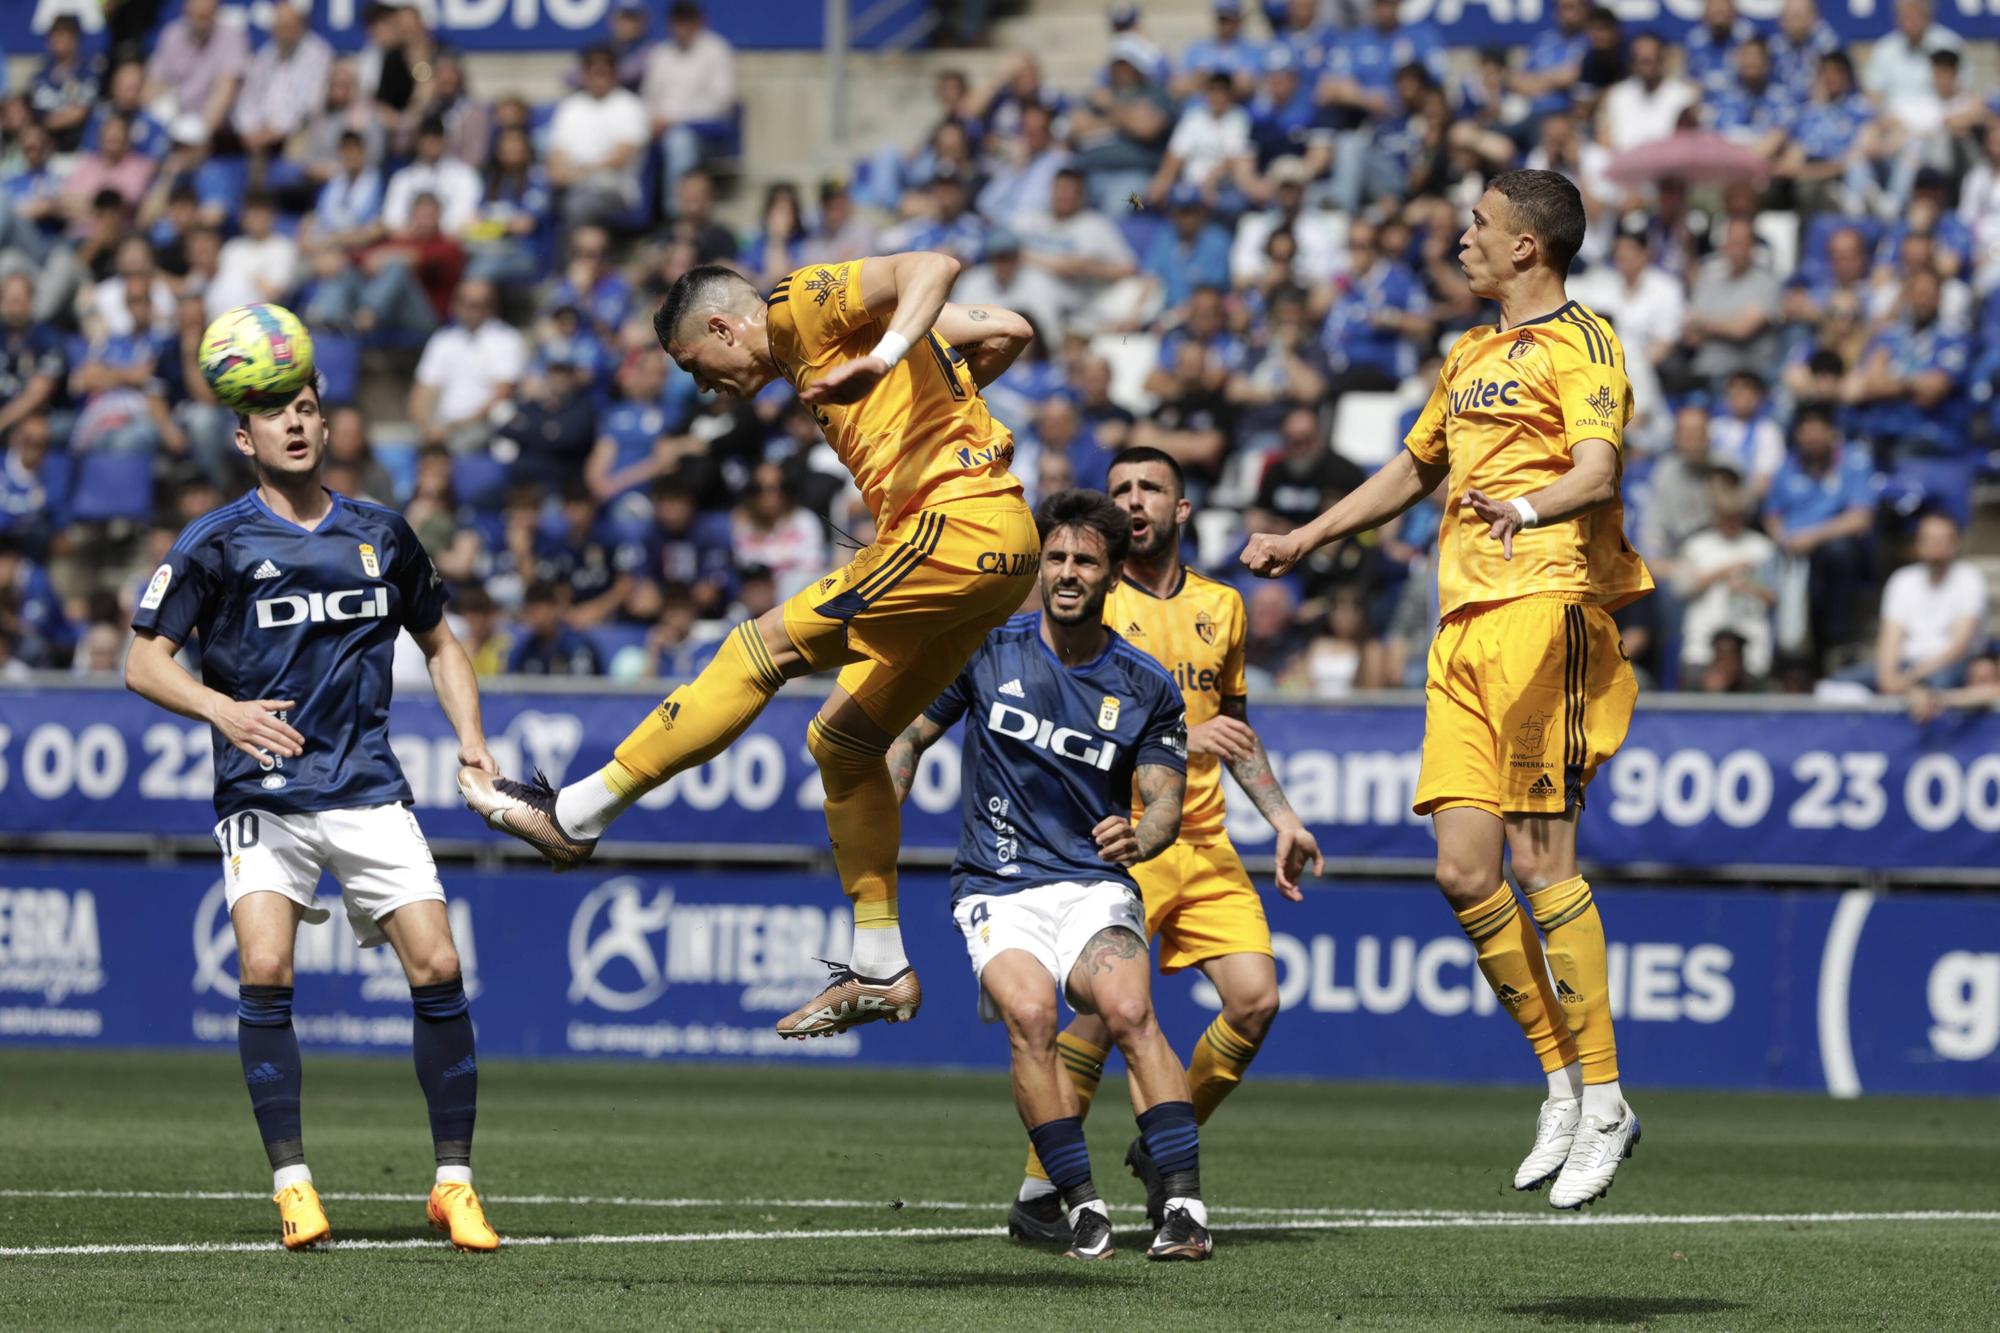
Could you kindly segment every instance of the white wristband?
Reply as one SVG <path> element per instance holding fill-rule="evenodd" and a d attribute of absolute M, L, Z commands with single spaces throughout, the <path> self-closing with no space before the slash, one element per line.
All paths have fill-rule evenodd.
<path fill-rule="evenodd" d="M 912 346 L 910 340 L 893 330 L 888 330 L 882 337 L 870 355 L 882 358 L 892 370 L 903 358 Z"/>
<path fill-rule="evenodd" d="M 1519 516 L 1522 528 L 1532 528 L 1537 526 L 1539 522 L 1539 515 L 1526 498 L 1514 498 L 1511 503 Z"/>

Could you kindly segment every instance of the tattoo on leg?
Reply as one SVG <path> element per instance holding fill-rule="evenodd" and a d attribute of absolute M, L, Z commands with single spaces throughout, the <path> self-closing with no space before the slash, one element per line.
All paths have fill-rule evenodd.
<path fill-rule="evenodd" d="M 1111 971 L 1117 962 L 1139 956 L 1145 949 L 1145 943 L 1125 927 L 1107 927 L 1096 933 L 1086 945 L 1083 956 L 1089 967 L 1089 975 L 1098 975 Z"/>

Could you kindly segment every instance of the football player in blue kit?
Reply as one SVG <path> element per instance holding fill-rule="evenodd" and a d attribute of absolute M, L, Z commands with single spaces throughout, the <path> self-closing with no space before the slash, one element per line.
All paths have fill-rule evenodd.
<path fill-rule="evenodd" d="M 398 633 L 406 628 L 424 651 L 440 703 L 460 742 L 460 763 L 498 772 L 484 739 L 475 674 L 443 614 L 446 593 L 429 557 L 399 513 L 329 492 L 319 482 L 327 435 L 316 386 L 308 385 L 276 412 L 239 417 L 235 445 L 253 464 L 258 484 L 247 495 L 188 524 L 153 575 L 134 616 L 126 684 L 149 701 L 212 727 L 217 829 L 240 967 L 239 1047 L 246 1083 L 273 1171 L 283 1244 L 299 1250 L 331 1234 L 302 1149 L 300 1049 L 292 1021 L 294 944 L 300 921 L 325 921 L 314 894 L 323 870 L 340 882 L 349 923 L 362 947 L 392 946 L 412 987 L 414 1059 L 430 1117 L 438 1170 L 426 1217 L 461 1249 L 491 1251 L 500 1244 L 472 1188 L 469 1160 L 478 1084 L 472 1023 L 438 873 L 410 806 L 413 796 L 388 742 L 391 662 Z M 192 635 L 199 639 L 201 680 L 173 660 Z"/>
<path fill-rule="evenodd" d="M 1018 615 L 990 634 L 957 678 L 898 738 L 887 757 L 899 800 L 907 795 L 921 752 L 964 717 L 963 828 L 952 870 L 952 908 L 981 983 L 983 1008 L 1007 1024 L 1016 1106 L 1067 1210 L 1073 1259 L 1105 1259 L 1114 1253 L 1109 1213 L 1094 1188 L 1076 1092 L 1058 1061 L 1059 997 L 1102 1019 L 1126 1059 L 1138 1128 L 1166 1184 L 1165 1220 L 1147 1252 L 1151 1259 L 1203 1260 L 1213 1251 L 1198 1179 L 1198 1134 L 1184 1069 L 1162 1034 L 1153 1012 L 1144 907 L 1129 868 L 1171 847 L 1180 827 L 1187 754 L 1184 700 L 1170 674 L 1103 624 L 1104 602 L 1131 544 L 1130 518 L 1101 491 L 1069 490 L 1050 496 L 1038 510 L 1042 611 Z M 1136 789 L 1142 811 L 1136 826 L 1130 819 Z"/>

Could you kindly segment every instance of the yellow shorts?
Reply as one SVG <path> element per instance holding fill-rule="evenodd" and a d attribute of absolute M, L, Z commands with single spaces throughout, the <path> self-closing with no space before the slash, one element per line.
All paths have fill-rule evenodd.
<path fill-rule="evenodd" d="M 954 680 L 987 635 L 1019 610 L 1034 588 L 1041 550 L 1033 516 L 1018 496 L 953 503 L 912 515 L 855 555 L 848 565 L 794 595 L 783 607 L 784 624 L 793 643 L 815 671 L 841 666 L 838 682 L 878 726 L 893 737 Z"/>
<path fill-rule="evenodd" d="M 1225 839 L 1205 846 L 1178 842 L 1156 857 L 1131 868 L 1145 901 L 1148 935 L 1160 939 L 1160 973 L 1170 974 L 1213 958 L 1236 954 L 1272 954 L 1271 936 L 1260 897 L 1232 844 Z"/>
<path fill-rule="evenodd" d="M 1440 626 L 1429 653 L 1421 772 L 1413 808 L 1420 815 L 1464 805 L 1499 815 L 1519 813 L 1559 814 L 1583 807 L 1585 786 L 1625 740 L 1638 688 L 1613 619 L 1602 607 L 1537 595 L 1453 616 Z"/>

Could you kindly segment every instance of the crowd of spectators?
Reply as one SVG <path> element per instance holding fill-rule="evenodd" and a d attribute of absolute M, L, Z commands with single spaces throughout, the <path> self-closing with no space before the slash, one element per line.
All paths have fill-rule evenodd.
<path fill-rule="evenodd" d="M 584 50 L 560 99 L 485 98 L 408 3 L 373 4 L 362 51 L 341 59 L 284 3 L 261 34 L 218 21 L 214 0 L 189 0 L 145 45 L 85 56 L 75 23 L 57 19 L 35 77 L 0 103 L 0 670 L 115 662 L 135 583 L 185 521 L 244 485 L 230 414 L 209 399 L 192 358 L 205 319 L 245 300 L 291 303 L 315 331 L 331 414 L 330 486 L 401 508 L 439 562 L 481 671 L 631 676 L 692 670 L 728 624 L 789 596 L 871 535 L 866 511 L 812 421 L 781 385 L 752 405 L 706 398 L 661 355 L 647 321 L 665 286 L 694 263 L 731 262 L 762 283 L 804 265 L 903 249 L 941 249 L 963 261 L 958 299 L 1011 306 L 1036 323 L 1036 346 L 988 392 L 1030 493 L 1103 481 L 1109 456 L 1130 442 L 1167 449 L 1186 469 L 1199 515 L 1188 558 L 1243 587 L 1255 683 L 1321 695 L 1420 683 L 1435 612 L 1436 496 L 1387 531 L 1322 552 L 1284 581 L 1239 580 L 1234 556 L 1250 533 L 1288 529 L 1340 497 L 1397 447 L 1456 333 L 1493 316 L 1464 290 L 1456 243 L 1486 177 L 1517 165 L 1562 170 L 1580 186 L 1592 224 L 1570 288 L 1623 338 L 1637 409 L 1624 444 L 1627 527 L 1661 587 L 1621 615 L 1629 652 L 1654 686 L 1711 691 L 1954 688 L 1992 676 L 1984 576 L 1958 553 L 2000 413 L 2000 99 L 1973 90 L 1973 52 L 1925 0 L 1896 0 L 1894 29 L 1857 56 L 1804 0 L 1755 25 L 1718 0 L 1684 36 L 1636 29 L 1584 0 L 1556 0 L 1550 26 L 1518 53 L 1457 49 L 1388 0 L 1215 0 L 1211 36 L 1165 51 L 1135 5 L 1113 7 L 1101 67 L 1083 87 L 1052 87 L 1032 54 L 1008 55 L 988 81 L 939 73 L 928 132 L 809 183 L 773 183 L 746 231 L 720 221 L 715 164 L 737 132 L 733 55 L 695 4 L 618 0 L 609 44 Z M 413 361 L 403 421 L 364 421 L 355 405 L 372 348 Z"/>

